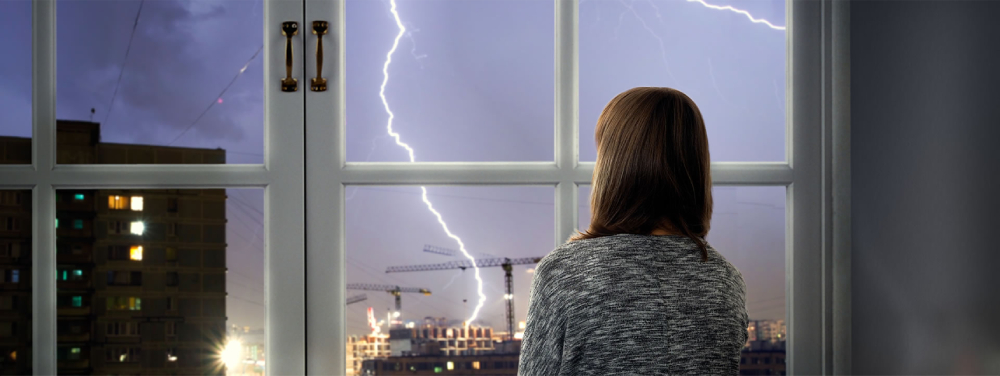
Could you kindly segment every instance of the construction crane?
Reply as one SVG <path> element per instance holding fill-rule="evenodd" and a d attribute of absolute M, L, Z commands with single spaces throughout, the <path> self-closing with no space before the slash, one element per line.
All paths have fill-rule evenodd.
<path fill-rule="evenodd" d="M 506 308 L 506 317 L 509 341 L 514 339 L 514 323 L 515 317 L 513 303 L 513 278 L 512 271 L 514 265 L 522 265 L 535 264 L 541 261 L 542 257 L 526 257 L 522 258 L 499 258 L 475 259 L 475 266 L 480 268 L 491 267 L 502 267 L 505 273 L 505 287 L 506 293 L 504 297 Z M 407 266 L 396 266 L 387 268 L 386 273 L 403 272 L 430 271 L 459 269 L 464 270 L 474 267 L 472 261 L 465 260 L 441 263 Z M 441 248 L 437 248 L 433 253 L 444 254 Z M 450 251 L 454 254 L 459 254 L 455 251 Z"/>
<path fill-rule="evenodd" d="M 366 294 L 360 294 L 350 297 L 349 296 L 346 300 L 346 304 L 348 305 L 362 301 L 366 300 L 367 298 Z"/>
<path fill-rule="evenodd" d="M 466 257 L 461 252 L 446 248 L 429 245 L 425 245 L 423 251 L 424 252 L 431 253 L 448 256 L 457 257 Z M 493 255 L 485 253 L 478 253 L 476 257 L 487 258 L 498 258 L 498 256 Z"/>
<path fill-rule="evenodd" d="M 394 285 L 362 284 L 347 284 L 347 290 L 385 291 L 395 297 L 395 308 L 394 317 L 401 317 L 401 293 L 421 293 L 425 295 L 431 295 L 431 291 L 424 288 L 402 287 Z"/>

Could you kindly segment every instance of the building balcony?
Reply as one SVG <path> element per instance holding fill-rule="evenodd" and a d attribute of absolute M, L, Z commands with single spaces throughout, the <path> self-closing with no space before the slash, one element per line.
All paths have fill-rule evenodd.
<path fill-rule="evenodd" d="M 89 342 L 91 337 L 91 333 L 64 333 L 60 332 L 58 335 L 58 342 L 62 344 L 77 343 L 82 343 Z"/>
<path fill-rule="evenodd" d="M 65 254 L 57 254 L 57 263 L 62 264 L 72 264 L 76 265 L 81 264 L 85 264 L 89 265 L 93 263 L 92 255 L 88 253 L 84 254 L 72 254 L 69 253 Z"/>
<path fill-rule="evenodd" d="M 57 366 L 60 373 L 79 374 L 90 374 L 89 370 L 90 366 L 89 359 L 81 359 L 77 360 L 61 360 L 57 362 Z"/>
<path fill-rule="evenodd" d="M 91 307 L 58 307 L 58 316 L 83 316 L 91 314 Z"/>
<path fill-rule="evenodd" d="M 90 281 L 83 280 L 77 281 L 67 280 L 69 281 L 57 281 L 57 288 L 61 289 L 74 290 L 87 290 L 91 288 Z"/>

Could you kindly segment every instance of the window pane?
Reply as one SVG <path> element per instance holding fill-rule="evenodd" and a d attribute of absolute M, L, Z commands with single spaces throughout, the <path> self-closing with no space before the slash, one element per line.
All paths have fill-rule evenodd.
<path fill-rule="evenodd" d="M 31 353 L 32 333 L 31 329 L 32 311 L 31 238 L 32 234 L 32 190 L 0 190 L 0 374 L 32 374 L 32 364 Z M 0 2 L 0 10 L 5 5 Z"/>
<path fill-rule="evenodd" d="M 64 164 L 129 164 L 262 163 L 263 137 L 262 0 L 232 1 L 193 1 L 57 0 L 58 35 L 57 162 Z"/>
<path fill-rule="evenodd" d="M 215 374 L 219 367 L 263 371 L 264 318 L 263 281 L 263 189 L 103 189 L 99 190 L 61 190 L 56 193 L 68 199 L 82 194 L 83 200 L 64 199 L 57 202 L 57 216 L 67 223 L 83 222 L 82 229 L 71 225 L 57 229 L 57 255 L 58 369 L 61 374 L 129 374 Z M 142 212 L 107 205 L 117 196 L 144 203 Z M 177 212 L 169 212 L 167 202 L 177 200 Z M 168 223 L 179 228 L 173 235 L 167 233 Z M 141 234 L 131 231 L 137 222 L 143 230 Z"/>
<path fill-rule="evenodd" d="M 596 159 L 594 133 L 598 116 L 606 104 L 618 93 L 636 86 L 665 86 L 682 90 L 695 101 L 703 114 L 709 136 L 713 161 L 785 161 L 785 83 L 786 61 L 785 0 L 745 1 L 723 0 L 674 1 L 658 0 L 633 2 L 580 0 L 580 159 L 588 162 Z"/>
<path fill-rule="evenodd" d="M 781 186 L 748 187 L 716 186 L 713 190 L 714 207 L 711 230 L 707 239 L 710 244 L 741 272 L 747 287 L 747 308 L 750 319 L 749 340 L 743 350 L 740 368 L 750 374 L 780 374 L 785 371 L 786 315 L 785 284 L 785 270 L 786 188 Z M 580 186 L 580 229 L 587 229 L 590 219 L 589 205 L 590 185 Z"/>
<path fill-rule="evenodd" d="M 0 58 L 0 164 L 31 164 L 32 111 L 32 35 L 31 0 L 6 0 L 0 2 L 0 51 L 5 51 Z"/>
<path fill-rule="evenodd" d="M 388 133 L 389 109 L 393 115 L 391 131 L 399 133 L 400 141 L 412 147 L 415 161 L 526 161 L 553 160 L 554 114 L 553 69 L 554 3 L 550 1 L 505 1 L 497 0 L 463 1 L 439 0 L 401 2 L 347 0 L 347 157 L 349 161 L 410 161 L 410 155 Z M 398 26 L 393 8 L 404 30 Z M 380 94 L 384 85 L 384 102 Z M 386 59 L 391 50 L 391 63 Z"/>
<path fill-rule="evenodd" d="M 492 340 L 505 339 L 507 332 L 504 270 L 499 259 L 512 259 L 513 302 L 515 325 L 526 318 L 529 289 L 534 263 L 553 249 L 554 215 L 554 193 L 552 187 L 427 187 L 427 197 L 453 234 L 462 240 L 467 251 L 476 259 L 492 260 L 493 264 L 480 270 L 485 300 L 469 331 L 463 332 L 463 322 L 471 318 L 479 302 L 479 288 L 472 267 L 463 271 L 456 264 L 439 265 L 465 262 L 458 243 L 448 235 L 423 200 L 421 187 L 348 187 L 346 209 L 348 296 L 365 295 L 368 299 L 347 305 L 347 367 L 359 373 L 364 358 L 377 355 L 430 354 L 447 350 L 451 355 L 476 354 L 496 350 L 499 345 Z M 397 329 L 408 331 L 413 339 L 412 346 L 385 347 L 386 334 Z M 402 271 L 387 273 L 388 267 L 409 267 L 427 264 L 440 264 L 425 271 Z M 401 314 L 396 318 L 395 297 L 390 291 L 400 286 Z M 375 326 L 369 325 L 369 306 Z M 429 290 L 430 295 L 422 294 L 420 289 Z"/>

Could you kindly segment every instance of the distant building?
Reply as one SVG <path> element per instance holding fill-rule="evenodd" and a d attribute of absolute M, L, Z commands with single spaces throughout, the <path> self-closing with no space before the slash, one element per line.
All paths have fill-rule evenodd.
<path fill-rule="evenodd" d="M 749 322 L 748 331 L 748 343 L 752 341 L 786 341 L 786 326 L 784 320 L 753 320 Z"/>
<path fill-rule="evenodd" d="M 422 327 L 404 328 L 395 328 L 390 330 L 390 343 L 393 349 L 392 356 L 429 355 L 455 356 L 460 355 L 471 355 L 491 353 L 495 350 L 494 343 L 494 333 L 492 328 L 486 327 L 440 326 L 427 324 Z M 424 346 L 424 352 L 419 351 L 418 347 L 427 342 L 437 342 L 437 353 L 426 353 L 428 347 Z"/>
<path fill-rule="evenodd" d="M 785 348 L 786 341 L 769 341 L 751 341 L 748 347 L 746 347 L 741 351 L 740 370 L 740 375 L 786 375 Z"/>
<path fill-rule="evenodd" d="M 67 189 L 56 192 L 57 362 L 59 374 L 206 374 L 221 373 L 216 354 L 226 332 L 226 195 L 224 189 L 125 189 L 91 190 Z M 0 340 L 0 373 L 31 374 L 31 228 L 31 191 L 0 191 Z M 182 164 L 225 163 L 225 151 L 218 150 L 102 143 L 97 122 L 57 121 L 57 162 L 63 164 Z M 0 164 L 31 163 L 31 139 L 15 137 L 0 137 Z"/>
<path fill-rule="evenodd" d="M 360 376 L 430 375 L 436 375 L 440 374 L 460 376 L 490 375 L 499 376 L 517 376 L 519 354 L 485 354 L 483 355 L 446 356 L 427 356 L 391 357 L 384 359 L 364 360 Z"/>
<path fill-rule="evenodd" d="M 349 336 L 347 341 L 346 352 L 347 375 L 352 376 L 360 374 L 362 363 L 365 359 L 386 358 L 391 355 L 391 347 L 389 341 L 389 336 L 382 334 L 374 334 L 376 335 Z"/>

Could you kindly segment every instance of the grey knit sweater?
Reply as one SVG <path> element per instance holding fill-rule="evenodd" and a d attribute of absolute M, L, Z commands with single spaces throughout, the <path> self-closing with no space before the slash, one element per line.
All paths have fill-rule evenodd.
<path fill-rule="evenodd" d="M 680 236 L 650 236 L 621 234 L 612 236 L 568 242 L 554 250 L 537 265 L 531 289 L 529 308 L 520 357 L 518 376 L 649 375 L 698 374 L 738 375 L 741 348 L 747 340 L 748 319 L 745 307 L 745 285 L 741 274 L 710 246 L 708 262 L 701 262 L 700 251 L 691 239 Z"/>

